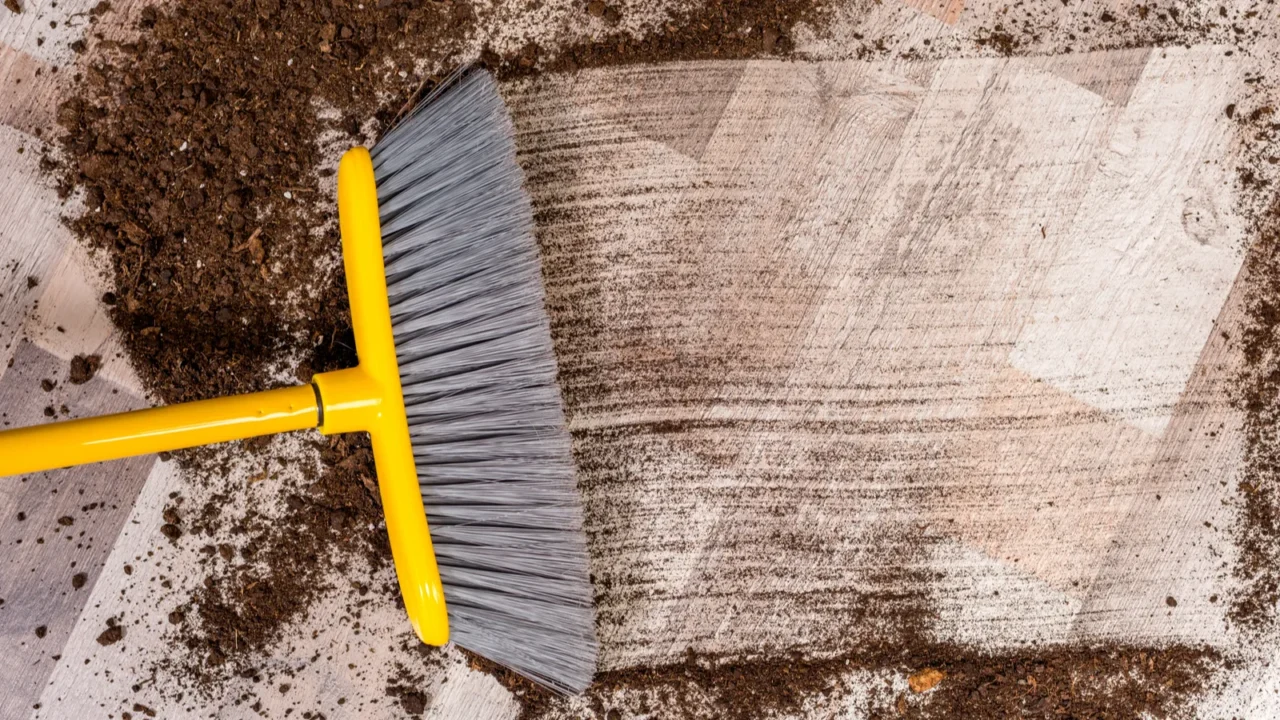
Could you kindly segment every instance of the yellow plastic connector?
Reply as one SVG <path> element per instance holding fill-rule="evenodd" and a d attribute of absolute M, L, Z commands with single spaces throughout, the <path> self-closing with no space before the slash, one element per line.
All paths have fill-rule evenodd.
<path fill-rule="evenodd" d="M 431 645 L 447 644 L 449 631 L 443 592 L 424 510 L 403 399 L 389 310 L 376 187 L 371 158 L 365 148 L 353 148 L 344 155 L 338 169 L 338 201 L 344 260 L 359 366 L 314 377 L 323 405 L 323 423 L 319 429 L 325 434 L 366 431 L 371 435 L 380 491 L 395 565 L 408 616 L 420 639 Z"/>

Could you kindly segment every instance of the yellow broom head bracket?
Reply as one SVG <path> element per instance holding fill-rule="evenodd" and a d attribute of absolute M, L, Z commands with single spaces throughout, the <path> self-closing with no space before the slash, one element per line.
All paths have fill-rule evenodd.
<path fill-rule="evenodd" d="M 439 646 L 448 642 L 449 632 L 444 596 L 426 519 L 404 404 L 388 301 L 375 176 L 369 152 L 360 146 L 345 153 L 338 169 L 338 198 L 340 229 L 359 367 L 317 375 L 313 380 L 321 401 L 322 433 L 370 432 L 381 497 L 398 579 L 410 621 L 422 641 Z"/>

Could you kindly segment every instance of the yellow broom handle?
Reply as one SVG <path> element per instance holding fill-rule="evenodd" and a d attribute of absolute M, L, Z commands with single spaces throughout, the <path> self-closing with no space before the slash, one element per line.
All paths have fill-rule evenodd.
<path fill-rule="evenodd" d="M 15 475 L 278 433 L 316 427 L 319 419 L 315 390 L 310 384 L 250 394 L 77 420 L 59 422 L 0 432 L 0 476 Z"/>

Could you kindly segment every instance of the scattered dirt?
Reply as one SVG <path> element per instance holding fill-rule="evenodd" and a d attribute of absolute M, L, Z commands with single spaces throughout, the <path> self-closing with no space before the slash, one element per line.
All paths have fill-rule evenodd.
<path fill-rule="evenodd" d="M 773 55 L 787 56 L 794 48 L 791 37 L 795 27 L 801 23 L 820 28 L 827 21 L 828 7 L 818 0 L 706 0 L 692 5 L 684 12 L 677 14 L 659 31 L 641 38 L 625 33 L 611 33 L 593 42 L 574 45 L 560 50 L 550 57 L 542 57 L 545 53 L 536 45 L 530 45 L 517 57 L 500 58 L 490 53 L 485 61 L 503 76 L 517 76 L 545 72 L 570 72 L 582 68 L 686 60 L 737 59 Z M 607 17 L 610 7 L 600 12 Z M 592 14 L 592 5 L 587 5 L 588 14 Z"/>
<path fill-rule="evenodd" d="M 386 695 L 397 699 L 403 711 L 411 716 L 421 716 L 427 708 L 430 698 L 423 690 L 424 682 L 421 677 L 415 677 L 402 665 L 398 665 L 395 677 L 389 681 L 386 687 Z"/>
<path fill-rule="evenodd" d="M 72 360 L 70 365 L 69 382 L 74 385 L 82 385 L 92 380 L 101 366 L 102 358 L 98 355 L 77 355 Z"/>
<path fill-rule="evenodd" d="M 979 46 L 990 47 L 1003 56 L 1012 56 L 1017 52 L 1021 45 L 1020 39 L 1014 35 L 1006 31 L 1003 25 L 997 25 L 993 28 L 980 31 L 975 41 Z"/>
<path fill-rule="evenodd" d="M 138 41 L 102 44 L 79 79 L 79 92 L 60 107 L 63 192 L 83 191 L 90 210 L 72 222 L 74 230 L 93 247 L 108 251 L 115 287 L 108 307 L 147 388 L 168 403 L 262 389 L 274 383 L 266 367 L 283 356 L 295 356 L 298 378 L 339 365 L 352 354 L 345 295 L 329 203 L 311 203 L 334 168 L 320 166 L 323 153 L 316 138 L 327 131 L 354 143 L 367 140 L 359 128 L 370 118 L 383 128 L 438 80 L 430 75 L 412 82 L 388 80 L 383 65 L 411 66 L 414 60 L 451 65 L 477 18 L 446 3 L 379 3 L 373 12 L 315 0 L 292 1 L 287 12 L 274 0 L 247 5 L 226 0 L 199 0 L 142 12 Z M 646 40 L 618 34 L 541 59 L 536 45 L 505 58 L 488 52 L 485 61 L 503 74 L 671 59 L 729 58 L 790 51 L 789 32 L 799 20 L 815 22 L 819 14 L 814 1 L 713 1 L 698 5 Z M 318 103 L 336 108 L 335 116 L 322 120 L 313 109 Z"/>
<path fill-rule="evenodd" d="M 426 711 L 428 696 L 419 690 L 414 689 L 401 685 L 393 685 L 387 687 L 387 695 L 398 698 L 402 709 L 410 716 L 420 716 Z"/>
<path fill-rule="evenodd" d="M 19 0 L 4 0 L 4 6 L 13 13 L 18 14 L 22 12 L 22 8 L 18 1 Z"/>
<path fill-rule="evenodd" d="M 1248 300 L 1249 320 L 1242 337 L 1246 367 L 1241 386 L 1241 402 L 1246 414 L 1246 471 L 1239 485 L 1244 521 L 1240 527 L 1237 540 L 1240 558 L 1233 572 L 1244 584 L 1244 591 L 1232 600 L 1230 618 L 1239 625 L 1256 630 L 1266 629 L 1273 624 L 1280 599 L 1280 434 L 1277 429 L 1280 418 L 1280 333 L 1280 201 L 1262 219 L 1260 236 L 1247 258 L 1245 272 L 1262 281 L 1250 282 L 1251 294 Z"/>
<path fill-rule="evenodd" d="M 195 535 L 207 536 L 226 523 L 239 549 L 229 544 L 206 544 L 201 550 L 209 573 L 201 589 L 180 607 L 169 612 L 169 622 L 177 627 L 179 641 L 195 654 L 190 669 L 198 673 L 196 681 L 206 685 L 253 666 L 256 655 L 281 639 L 290 624 L 304 616 L 315 599 L 331 587 L 333 571 L 354 553 L 362 556 L 375 571 L 390 564 L 390 551 L 383 531 L 377 530 L 382 511 L 371 479 L 374 475 L 371 450 L 366 435 L 330 437 L 321 447 L 322 471 L 306 479 L 301 492 L 289 493 L 283 500 L 287 512 L 284 524 L 252 512 L 245 518 L 223 518 L 217 500 L 202 508 L 191 529 Z M 368 585 L 355 581 L 351 589 L 353 599 L 369 591 Z M 190 613 L 199 618 L 199 623 L 186 622 Z M 395 593 L 394 588 L 378 589 L 382 592 Z"/>
<path fill-rule="evenodd" d="M 73 589 L 78 590 L 84 587 L 87 581 L 87 574 L 82 572 L 73 575 L 71 582 Z"/>
<path fill-rule="evenodd" d="M 47 627 L 42 625 L 35 628 L 34 632 L 37 638 L 43 639 L 47 633 Z"/>
<path fill-rule="evenodd" d="M 318 0 L 192 0 L 141 13 L 138 40 L 120 44 L 91 37 L 74 96 L 61 106 L 61 190 L 84 193 L 89 211 L 71 222 L 78 236 L 109 259 L 113 289 L 102 297 L 143 382 L 158 400 L 171 403 L 262 389 L 355 363 L 332 211 L 320 198 L 331 169 L 319 137 L 328 134 L 342 143 L 367 141 L 439 80 L 433 76 L 400 78 L 384 69 L 453 63 L 480 20 L 466 2 L 378 2 L 366 11 Z M 677 665 L 602 673 L 587 699 L 600 717 L 628 717 L 657 708 L 694 717 L 748 718 L 795 711 L 855 669 L 899 673 L 914 693 L 884 698 L 886 717 L 1167 717 L 1200 688 L 1217 656 L 1201 648 L 1069 648 L 990 655 L 928 643 L 911 643 L 820 660 L 792 657 L 747 661 L 690 656 Z M 207 577 L 200 590 L 167 613 L 176 635 L 197 661 L 185 667 L 201 682 L 219 682 L 229 671 L 244 672 L 309 609 L 346 553 L 359 553 L 377 568 L 389 562 L 367 438 L 330 438 L 322 448 L 324 467 L 301 492 L 281 497 L 294 521 L 285 529 L 254 515 L 225 519 L 216 501 L 165 520 L 160 531 L 172 542 L 228 525 L 238 545 L 206 545 Z M 555 50 L 528 43 L 518 54 L 482 56 L 504 77 L 629 63 L 789 54 L 798 21 L 821 27 L 824 11 L 815 1 L 713 0 L 697 4 L 643 40 L 613 29 L 597 41 Z M 1253 590 L 1234 604 L 1233 617 L 1247 623 L 1280 600 L 1280 482 L 1273 410 L 1280 383 L 1273 350 L 1280 333 L 1280 299 L 1270 282 L 1255 300 L 1249 393 L 1251 474 L 1241 487 L 1248 519 L 1238 571 Z M 558 712 L 565 701 L 477 657 L 472 664 L 497 675 L 523 702 L 522 719 Z M 398 674 L 385 689 L 409 715 L 421 715 L 429 702 L 419 678 Z M 1251 271 L 1280 278 L 1280 230 L 1273 226 L 1251 258 Z M 1007 56 L 1022 51 L 1024 35 L 999 25 L 978 34 L 976 44 Z M 623 6 L 594 1 L 583 5 L 583 12 L 616 28 L 625 18 Z M 210 478 L 222 472 L 197 451 L 176 456 L 189 470 Z M 101 358 L 76 356 L 69 382 L 85 383 L 97 372 Z M 114 622 L 97 639 L 104 647 L 122 640 L 125 629 Z M 89 16 L 94 23 L 107 8 L 103 2 Z M 245 453 L 264 452 L 248 442 Z"/>
<path fill-rule="evenodd" d="M 795 714 L 810 700 L 850 689 L 850 681 L 873 673 L 870 708 L 871 718 L 1087 718 L 1098 720 L 1177 717 L 1186 700 L 1201 692 L 1222 658 L 1209 649 L 1175 646 L 1163 649 L 1140 649 L 1101 645 L 1090 647 L 1062 647 L 991 655 L 955 646 L 888 647 L 870 648 L 826 659 L 808 659 L 800 656 L 742 661 L 688 655 L 680 664 L 601 673 L 583 701 L 563 699 L 480 658 L 473 658 L 473 667 L 491 672 L 522 701 L 520 720 L 573 716 L 606 719 L 648 717 L 660 707 L 661 717 L 677 720 L 750 720 Z M 894 678 L 909 685 L 908 692 L 892 690 Z M 571 712 L 569 706 L 575 702 L 590 708 L 590 712 Z"/>

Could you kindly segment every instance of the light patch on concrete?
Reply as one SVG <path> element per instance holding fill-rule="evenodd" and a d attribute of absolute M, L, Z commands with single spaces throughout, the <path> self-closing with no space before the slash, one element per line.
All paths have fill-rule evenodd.
<path fill-rule="evenodd" d="M 106 306 L 100 301 L 107 286 L 103 279 L 103 272 L 94 262 L 88 251 L 81 243 L 69 242 L 66 250 L 41 288 L 40 303 L 28 317 L 24 330 L 25 335 L 33 342 L 67 361 L 78 355 L 98 355 L 103 359 L 99 374 L 140 396 L 144 395 L 141 385 L 121 346 Z"/>
<path fill-rule="evenodd" d="M 1223 111 L 1234 91 L 1235 63 L 1217 47 L 1190 51 L 1168 50 L 1150 60 L 1138 85 L 1096 157 L 1098 170 L 1083 189 L 1079 212 L 1066 227 L 1049 227 L 1055 236 L 1066 235 L 1039 290 L 1030 322 L 1019 336 L 1011 357 L 1014 366 L 1158 437 L 1166 428 L 1243 259 L 1243 222 L 1234 217 L 1232 185 L 1235 168 L 1230 156 L 1231 126 Z"/>
<path fill-rule="evenodd" d="M 69 231 L 61 224 L 58 213 L 60 204 L 47 178 L 39 169 L 39 147 L 28 135 L 0 124 L 0 154 L 8 159 L 0 165 L 0 186 L 7 189 L 0 196 L 0 375 L 14 352 L 28 315 L 43 291 L 40 284 L 47 282 L 53 269 L 72 241 Z"/>

